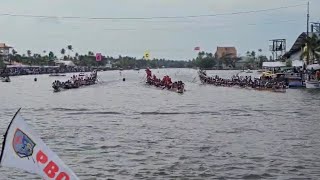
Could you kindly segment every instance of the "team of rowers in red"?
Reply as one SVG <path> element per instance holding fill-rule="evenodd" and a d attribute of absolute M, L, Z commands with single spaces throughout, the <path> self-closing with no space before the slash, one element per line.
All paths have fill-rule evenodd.
<path fill-rule="evenodd" d="M 168 90 L 172 90 L 177 92 L 179 93 L 183 93 L 184 91 L 184 83 L 182 81 L 172 82 L 171 78 L 167 75 L 162 78 L 162 80 L 158 78 L 157 78 L 155 74 L 152 75 L 152 73 L 150 69 L 148 68 L 146 69 L 147 77 L 147 84 L 152 85 L 158 87 L 167 88 Z"/>

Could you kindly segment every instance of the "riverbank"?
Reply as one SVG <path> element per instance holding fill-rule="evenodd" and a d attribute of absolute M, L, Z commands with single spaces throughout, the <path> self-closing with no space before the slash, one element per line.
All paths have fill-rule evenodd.
<path fill-rule="evenodd" d="M 109 70 L 117 70 L 115 69 L 110 69 L 98 67 L 75 66 L 74 67 L 64 66 L 25 66 L 21 67 L 17 66 L 8 66 L 8 67 L 4 69 L 0 69 L 0 75 L 5 76 L 13 76 L 32 75 L 43 74 L 62 73 L 71 73 L 86 72 L 90 72 L 94 70 L 100 70 L 98 71 L 104 70 L 102 71 Z"/>

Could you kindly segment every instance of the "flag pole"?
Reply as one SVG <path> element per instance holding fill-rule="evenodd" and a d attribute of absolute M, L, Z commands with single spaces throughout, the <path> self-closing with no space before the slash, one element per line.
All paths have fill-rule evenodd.
<path fill-rule="evenodd" d="M 308 65 L 307 63 L 308 66 L 310 64 L 309 60 L 310 61 L 309 45 L 311 43 L 308 43 L 309 39 L 309 25 L 310 11 L 309 6 L 309 2 L 308 0 L 307 9 L 307 61 Z"/>
<path fill-rule="evenodd" d="M 5 146 L 6 138 L 9 130 L 13 121 L 19 112 L 20 112 L 21 108 L 19 108 L 17 112 L 15 114 L 10 122 L 4 135 L 3 134 L 3 139 L 1 152 L 0 159 L 0 165 L 1 165 L 3 154 Z"/>

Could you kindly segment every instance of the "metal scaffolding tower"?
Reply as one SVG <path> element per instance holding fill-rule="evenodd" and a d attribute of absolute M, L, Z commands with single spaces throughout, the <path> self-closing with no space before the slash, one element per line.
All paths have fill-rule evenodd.
<path fill-rule="evenodd" d="M 274 40 L 270 40 L 270 44 L 269 49 L 272 53 L 274 62 L 275 61 L 281 59 L 284 54 L 285 54 L 286 50 L 286 39 L 272 39 Z"/>

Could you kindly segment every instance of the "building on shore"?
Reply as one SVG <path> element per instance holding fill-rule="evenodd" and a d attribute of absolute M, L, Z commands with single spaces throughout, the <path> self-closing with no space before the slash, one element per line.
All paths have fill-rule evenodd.
<path fill-rule="evenodd" d="M 305 32 L 304 32 L 299 35 L 294 43 L 288 52 L 286 52 L 283 56 L 283 58 L 288 60 L 295 61 L 299 60 L 304 61 L 305 64 L 306 62 L 306 58 L 302 56 L 303 52 L 307 51 L 306 50 L 306 46 L 307 40 L 306 42 L 307 37 L 307 33 Z M 309 35 L 310 38 L 313 34 L 315 34 L 319 37 L 320 37 L 320 33 L 312 32 L 310 32 Z"/>
<path fill-rule="evenodd" d="M 232 58 L 237 58 L 237 51 L 235 47 L 217 47 L 217 49 L 215 53 L 215 57 L 218 59 L 224 58 L 225 57 L 230 58 L 234 59 Z"/>
<path fill-rule="evenodd" d="M 9 58 L 10 50 L 12 47 L 7 45 L 4 43 L 0 43 L 0 60 L 4 61 L 8 61 L 7 62 L 11 60 Z"/>
<path fill-rule="evenodd" d="M 237 55 L 237 51 L 235 47 L 220 47 L 218 46 L 214 55 L 216 59 L 217 59 L 221 62 L 215 67 L 218 69 L 231 69 L 235 68 L 235 62 L 238 60 Z"/>

